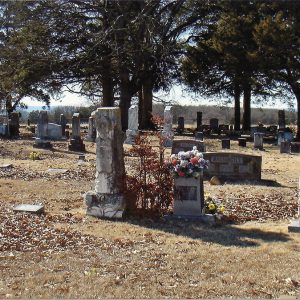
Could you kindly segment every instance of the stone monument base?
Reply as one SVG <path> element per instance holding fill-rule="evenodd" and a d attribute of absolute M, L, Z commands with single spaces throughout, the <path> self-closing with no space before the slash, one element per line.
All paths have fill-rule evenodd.
<path fill-rule="evenodd" d="M 77 138 L 71 138 L 70 140 L 70 144 L 68 145 L 68 149 L 71 151 L 77 151 L 84 152 L 85 150 L 85 146 L 81 138 L 79 137 L 75 137 Z"/>
<path fill-rule="evenodd" d="M 87 215 L 89 215 L 100 218 L 110 218 L 119 219 L 123 217 L 123 213 L 125 208 L 125 204 L 124 199 L 122 194 L 108 194 L 98 193 L 94 191 L 89 191 L 84 195 L 84 199 L 87 206 Z"/>
<path fill-rule="evenodd" d="M 36 137 L 35 142 L 33 145 L 34 148 L 46 149 L 50 149 L 52 148 L 52 144 L 48 141 L 38 138 L 37 139 Z"/>

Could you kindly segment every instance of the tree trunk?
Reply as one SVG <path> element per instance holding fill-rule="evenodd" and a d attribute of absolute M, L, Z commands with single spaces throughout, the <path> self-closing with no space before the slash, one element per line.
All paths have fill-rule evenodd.
<path fill-rule="evenodd" d="M 235 105 L 234 108 L 234 130 L 239 131 L 240 129 L 240 98 L 241 92 L 240 87 L 238 83 L 236 83 L 234 89 L 234 101 Z"/>
<path fill-rule="evenodd" d="M 114 101 L 113 80 L 111 72 L 111 63 L 110 58 L 107 58 L 107 59 L 103 65 L 105 71 L 104 72 L 102 78 L 103 98 L 103 99 L 102 103 L 103 107 L 113 107 L 114 105 Z"/>
<path fill-rule="evenodd" d="M 128 127 L 128 112 L 131 102 L 132 94 L 130 90 L 129 79 L 129 74 L 127 70 L 123 68 L 120 72 L 120 101 L 119 105 L 121 112 L 121 118 L 122 130 L 124 131 L 129 128 Z"/>
<path fill-rule="evenodd" d="M 247 83 L 243 85 L 243 91 L 244 95 L 243 102 L 243 110 L 244 108 L 243 115 L 243 130 L 246 131 L 250 131 L 251 127 L 251 85 L 248 83 Z"/>
<path fill-rule="evenodd" d="M 297 86 L 292 88 L 296 98 L 297 102 L 297 129 L 296 138 L 295 138 L 297 142 L 300 142 L 300 85 L 298 86 L 297 84 Z"/>
<path fill-rule="evenodd" d="M 153 84 L 151 78 L 148 78 L 143 82 L 142 87 L 141 95 L 139 104 L 140 106 L 139 112 L 140 112 L 140 118 L 139 128 L 142 129 L 149 129 L 154 130 L 155 127 L 151 119 L 152 119 L 152 112 L 153 92 Z"/>

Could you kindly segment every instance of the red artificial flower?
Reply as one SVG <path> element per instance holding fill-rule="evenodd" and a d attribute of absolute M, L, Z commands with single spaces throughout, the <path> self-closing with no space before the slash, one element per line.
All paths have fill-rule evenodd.
<path fill-rule="evenodd" d="M 172 165 L 175 166 L 179 163 L 178 162 L 175 158 L 175 160 L 172 160 Z"/>
<path fill-rule="evenodd" d="M 178 171 L 178 175 L 181 177 L 184 177 L 185 175 L 185 173 L 181 171 Z"/>
<path fill-rule="evenodd" d="M 190 159 L 190 162 L 194 165 L 198 163 L 198 158 L 196 157 L 194 157 Z"/>

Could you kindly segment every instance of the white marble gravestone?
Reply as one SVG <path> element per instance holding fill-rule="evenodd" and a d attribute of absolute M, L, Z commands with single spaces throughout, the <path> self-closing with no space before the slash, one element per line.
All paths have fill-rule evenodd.
<path fill-rule="evenodd" d="M 135 137 L 138 135 L 138 125 L 139 127 L 138 118 L 138 105 L 133 105 L 129 108 L 128 115 L 128 128 L 126 131 L 126 139 L 124 143 L 127 144 L 134 144 Z"/>
<path fill-rule="evenodd" d="M 300 178 L 299 176 L 298 183 L 298 219 L 297 219 L 290 224 L 290 226 L 288 226 L 288 230 L 289 232 L 293 232 L 300 233 Z"/>
<path fill-rule="evenodd" d="M 99 108 L 94 112 L 95 124 L 97 132 L 96 143 L 96 171 L 95 190 L 87 192 L 84 197 L 87 207 L 87 214 L 98 217 L 113 218 L 122 218 L 125 206 L 125 201 L 123 195 L 123 185 L 125 173 L 123 149 L 123 134 L 121 126 L 121 114 L 119 108 L 111 107 L 106 107 L 104 108 Z"/>
<path fill-rule="evenodd" d="M 95 142 L 96 135 L 95 131 L 94 120 L 93 116 L 91 116 L 89 117 L 88 126 L 88 134 L 86 138 L 85 137 L 85 141 L 91 142 Z"/>
<path fill-rule="evenodd" d="M 163 139 L 164 137 L 164 145 L 167 147 L 172 147 L 173 137 L 174 139 L 174 134 L 172 129 L 173 121 L 173 107 L 171 106 L 166 106 L 165 110 L 164 111 L 164 124 L 162 134 Z"/>

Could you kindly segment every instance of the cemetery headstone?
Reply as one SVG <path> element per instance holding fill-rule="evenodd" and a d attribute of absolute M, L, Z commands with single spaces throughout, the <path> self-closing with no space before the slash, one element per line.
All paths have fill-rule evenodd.
<path fill-rule="evenodd" d="M 177 132 L 179 133 L 183 133 L 184 131 L 184 117 L 178 117 L 178 121 Z"/>
<path fill-rule="evenodd" d="M 85 137 L 85 141 L 94 142 L 95 142 L 96 136 L 96 129 L 94 125 L 94 117 L 92 116 L 89 117 L 88 126 L 88 134 L 86 138 Z"/>
<path fill-rule="evenodd" d="M 220 124 L 219 127 L 219 131 L 225 133 L 227 133 L 229 130 L 229 125 L 225 124 Z"/>
<path fill-rule="evenodd" d="M 261 180 L 261 175 L 262 157 L 260 156 L 229 152 L 207 152 L 203 153 L 204 159 L 209 160 L 209 167 L 207 172 L 209 176 L 216 176 L 223 179 L 246 179 Z"/>
<path fill-rule="evenodd" d="M 203 173 L 200 173 L 200 178 L 187 178 L 183 177 L 175 178 L 174 191 L 174 212 L 173 210 L 175 216 L 201 216 L 203 213 L 204 204 L 203 181 Z"/>
<path fill-rule="evenodd" d="M 9 121 L 9 128 L 10 136 L 19 136 L 19 126 L 20 128 L 19 119 L 19 113 L 17 112 L 13 112 L 10 114 Z"/>
<path fill-rule="evenodd" d="M 201 131 L 202 127 L 202 112 L 197 112 L 197 131 Z"/>
<path fill-rule="evenodd" d="M 67 121 L 67 120 L 66 118 L 63 113 L 62 115 L 61 113 L 60 118 L 60 122 L 62 134 L 62 136 L 63 136 L 67 135 L 65 134 Z"/>
<path fill-rule="evenodd" d="M 128 128 L 126 131 L 126 139 L 124 143 L 127 144 L 134 144 L 135 139 L 138 134 L 138 128 L 139 124 L 138 119 L 139 121 L 138 110 L 138 105 L 133 105 L 129 108 L 128 113 Z"/>
<path fill-rule="evenodd" d="M 48 136 L 48 116 L 47 111 L 40 111 L 39 113 L 37 126 L 35 142 L 33 145 L 34 148 L 51 148 L 52 146 L 50 142 L 48 140 L 47 142 Z"/>
<path fill-rule="evenodd" d="M 288 231 L 291 232 L 296 233 L 300 233 L 300 177 L 298 180 L 298 219 L 297 219 L 290 224 L 290 226 L 288 226 Z"/>
<path fill-rule="evenodd" d="M 57 124 L 52 123 L 48 123 L 48 138 L 51 139 L 57 140 L 62 139 L 62 126 Z"/>
<path fill-rule="evenodd" d="M 261 133 L 258 132 L 254 133 L 254 148 L 256 149 L 263 150 L 263 141 L 264 133 Z"/>
<path fill-rule="evenodd" d="M 181 140 L 174 140 L 173 143 L 171 151 L 172 154 L 176 154 L 181 151 L 190 151 L 192 150 L 194 146 L 196 146 L 198 151 L 203 152 L 205 152 L 205 145 L 203 141 L 191 139 L 183 139 Z"/>
<path fill-rule="evenodd" d="M 204 140 L 204 136 L 203 132 L 196 132 L 195 135 L 195 139 L 198 140 L 203 141 Z"/>
<path fill-rule="evenodd" d="M 5 136 L 9 136 L 8 116 L 6 105 L 6 101 L 0 101 L 0 135 Z"/>
<path fill-rule="evenodd" d="M 279 110 L 278 113 L 278 129 L 281 130 L 279 129 L 284 129 L 286 125 L 285 120 L 285 111 L 283 110 Z"/>
<path fill-rule="evenodd" d="M 290 151 L 291 145 L 289 141 L 282 141 L 280 144 L 280 153 L 290 153 Z"/>
<path fill-rule="evenodd" d="M 291 142 L 290 145 L 290 149 L 291 153 L 300 153 L 300 142 Z"/>
<path fill-rule="evenodd" d="M 70 141 L 70 145 L 69 143 L 68 148 L 70 151 L 85 151 L 85 146 L 81 138 L 80 129 L 80 114 L 78 113 L 74 113 L 72 117 L 72 133 Z"/>
<path fill-rule="evenodd" d="M 13 209 L 14 212 L 28 212 L 38 214 L 40 214 L 44 212 L 44 207 L 43 205 L 39 205 L 23 204 L 19 204 L 21 205 L 16 205 Z"/>
<path fill-rule="evenodd" d="M 245 138 L 238 138 L 238 146 L 242 147 L 246 147 L 246 143 L 247 139 Z"/>
<path fill-rule="evenodd" d="M 123 147 L 123 134 L 121 126 L 121 116 L 120 109 L 114 107 L 110 108 L 106 107 L 104 108 L 99 108 L 94 112 L 95 124 L 97 132 L 96 143 L 96 171 L 95 190 L 87 192 L 84 197 L 87 207 L 87 214 L 98 217 L 115 218 L 122 218 L 125 206 L 125 202 L 123 194 L 123 182 L 125 174 Z"/>
<path fill-rule="evenodd" d="M 222 149 L 230 149 L 230 139 L 222 139 Z"/>
<path fill-rule="evenodd" d="M 219 120 L 217 118 L 213 118 L 211 119 L 210 120 L 210 130 L 215 131 L 215 132 L 218 131 L 219 127 Z"/>
<path fill-rule="evenodd" d="M 283 141 L 287 141 L 291 143 L 293 140 L 293 133 L 291 131 L 287 130 L 283 131 L 278 131 L 278 146 L 279 144 L 279 147 L 282 142 Z"/>
<path fill-rule="evenodd" d="M 172 147 L 173 137 L 174 139 L 174 134 L 172 129 L 173 121 L 173 107 L 171 106 L 166 106 L 165 110 L 164 111 L 164 123 L 163 127 L 162 136 L 164 139 L 164 143 L 165 147 Z"/>

